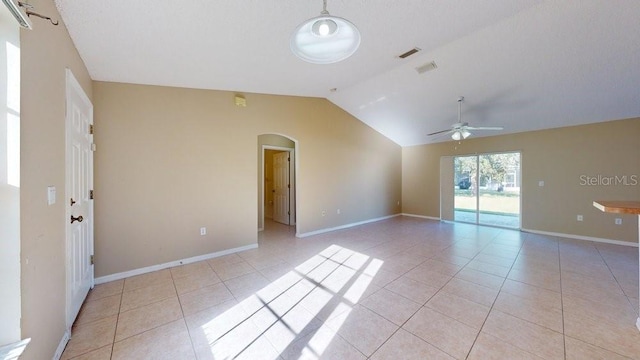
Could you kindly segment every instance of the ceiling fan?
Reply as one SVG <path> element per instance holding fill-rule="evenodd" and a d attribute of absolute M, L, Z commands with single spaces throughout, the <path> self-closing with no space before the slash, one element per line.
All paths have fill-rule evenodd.
<path fill-rule="evenodd" d="M 463 123 L 461 120 L 461 107 L 464 97 L 460 96 L 457 101 L 458 101 L 458 122 L 453 124 L 450 129 L 440 131 L 428 134 L 427 136 L 430 136 L 447 133 L 451 133 L 452 139 L 457 141 L 459 140 L 468 138 L 471 134 L 470 130 L 503 130 L 503 127 L 472 127 L 466 122 Z"/>

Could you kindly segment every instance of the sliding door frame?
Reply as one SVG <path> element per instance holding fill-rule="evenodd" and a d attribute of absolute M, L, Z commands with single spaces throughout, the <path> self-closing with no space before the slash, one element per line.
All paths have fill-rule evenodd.
<path fill-rule="evenodd" d="M 464 154 L 442 156 L 440 167 L 440 179 L 441 183 L 440 190 L 440 212 L 441 220 L 471 224 L 495 227 L 511 229 L 522 229 L 523 191 L 522 193 L 523 153 L 521 150 L 507 150 L 501 151 Z M 518 224 L 517 228 L 484 223 L 480 223 L 480 193 L 479 189 L 480 171 L 480 156 L 503 154 L 508 154 L 515 153 L 519 154 L 520 159 L 519 168 L 516 175 L 520 178 Z M 476 203 L 475 216 L 475 222 L 456 220 L 455 215 L 455 191 L 448 190 L 447 186 L 454 189 L 457 184 L 451 187 L 451 178 L 455 179 L 455 159 L 458 157 L 471 157 L 476 156 L 476 171 L 475 175 L 476 193 L 475 199 Z M 446 218 L 445 210 L 451 207 L 452 213 L 450 218 Z"/>

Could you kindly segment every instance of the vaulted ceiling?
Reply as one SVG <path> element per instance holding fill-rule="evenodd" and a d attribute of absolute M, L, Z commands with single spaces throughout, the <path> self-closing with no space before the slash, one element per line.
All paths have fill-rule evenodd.
<path fill-rule="evenodd" d="M 335 64 L 317 65 L 304 62 L 291 53 L 289 45 L 290 36 L 298 24 L 319 14 L 322 9 L 322 0 L 193 0 L 188 2 L 163 0 L 54 0 L 80 54 L 94 80 L 299 96 L 324 97 L 402 146 L 450 140 L 447 136 L 427 137 L 429 133 L 449 128 L 457 119 L 457 97 L 465 96 L 461 117 L 473 126 L 503 126 L 504 130 L 497 132 L 474 132 L 473 136 L 493 135 L 598 122 L 640 116 L 640 0 L 582 0 L 578 1 L 504 0 L 480 1 L 458 0 L 327 0 L 330 14 L 348 19 L 358 27 L 362 36 L 360 48 L 351 58 Z M 415 68 L 431 62 L 436 62 L 437 69 L 420 74 Z M 404 60 L 397 56 L 415 47 L 422 50 Z"/>

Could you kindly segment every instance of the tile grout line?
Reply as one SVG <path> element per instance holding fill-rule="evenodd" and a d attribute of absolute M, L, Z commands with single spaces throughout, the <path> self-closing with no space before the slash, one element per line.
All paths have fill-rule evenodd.
<path fill-rule="evenodd" d="M 275 298 L 271 300 L 264 306 L 254 312 L 250 314 L 238 324 L 234 326 L 234 327 L 227 331 L 222 335 L 219 337 L 221 338 L 225 336 L 243 323 L 250 320 L 250 318 L 267 305 L 271 302 L 283 295 L 286 291 L 290 289 L 294 286 L 306 278 L 302 275 L 300 279 L 279 294 Z M 323 264 L 328 260 L 331 260 L 330 257 L 322 256 L 325 260 L 324 260 L 319 264 L 315 266 L 310 270 L 308 271 L 310 272 L 316 269 Z M 223 284 L 231 294 L 236 302 L 240 305 L 240 303 L 236 297 L 227 286 L 223 280 Z M 259 339 L 257 338 L 256 338 L 239 353 L 235 355 L 237 356 L 239 355 L 247 348 L 256 341 Z M 269 326 L 266 330 L 262 332 L 260 336 L 270 329 L 275 323 Z M 279 320 L 288 313 L 291 309 L 290 309 L 283 315 L 278 317 Z M 332 270 L 324 279 L 332 274 L 337 268 L 333 270 Z M 303 298 L 296 303 L 296 305 L 301 301 L 307 296 L 310 294 L 306 294 Z M 267 339 L 267 340 L 275 350 L 275 346 Z M 257 270 L 256 271 L 257 273 L 261 273 Z M 295 269 L 294 267 L 294 269 L 289 271 L 294 271 Z M 335 252 L 334 254 L 331 255 L 335 255 Z"/>
<path fill-rule="evenodd" d="M 433 299 L 433 297 L 442 292 L 442 289 L 455 278 L 459 274 L 465 269 L 473 269 L 469 265 L 473 261 L 483 254 L 484 251 L 495 250 L 500 250 L 498 247 L 502 245 L 510 246 L 508 243 L 496 243 L 499 239 L 500 233 L 493 235 L 493 238 L 487 243 L 483 245 L 479 251 L 475 253 L 471 260 L 466 261 L 466 264 L 456 271 L 443 285 L 438 287 L 434 294 L 427 299 L 424 304 L 423 304 L 415 311 L 400 325 L 372 352 L 370 356 L 365 356 L 367 358 L 372 358 L 375 354 L 379 352 L 381 348 L 388 344 L 391 338 L 396 335 L 399 331 L 410 319 L 414 317 L 417 312 Z M 572 344 L 568 340 L 584 342 L 585 345 L 580 346 L 590 346 L 607 351 L 611 351 L 617 354 L 617 350 L 609 350 L 600 346 L 595 345 L 588 341 L 581 340 L 571 336 L 565 335 L 566 328 L 566 324 L 564 310 L 565 310 L 564 303 L 564 290 L 570 290 L 568 289 L 564 289 L 563 284 L 563 279 L 565 282 L 570 280 L 569 278 L 565 279 L 562 275 L 563 269 L 562 264 L 566 270 L 566 266 L 571 265 L 571 262 L 567 263 L 566 261 L 563 261 L 563 257 L 561 255 L 561 249 L 566 249 L 566 252 L 569 252 L 573 249 L 565 246 L 562 238 L 554 240 L 555 244 L 549 244 L 556 248 L 558 252 L 558 259 L 560 288 L 560 300 L 562 319 L 563 323 L 562 327 L 563 343 L 564 358 L 566 359 L 569 355 L 567 353 L 567 346 Z M 489 316 L 496 311 L 500 311 L 493 307 L 497 302 L 497 298 L 502 294 L 511 294 L 503 290 L 510 272 L 515 270 L 515 264 L 519 257 L 526 253 L 521 252 L 527 249 L 531 249 L 527 246 L 525 249 L 529 239 L 525 240 L 519 239 L 522 243 L 519 248 L 517 254 L 515 258 L 512 262 L 510 268 L 509 266 L 508 271 L 505 276 L 500 276 L 502 279 L 501 285 L 497 291 L 497 294 L 493 301 L 485 318 L 476 335 L 474 340 L 469 349 L 465 358 L 469 358 L 471 353 L 475 346 L 480 334 L 485 326 Z M 114 357 L 113 351 L 115 347 L 115 340 L 118 328 L 118 326 L 123 325 L 118 322 L 121 320 L 121 315 L 126 312 L 122 312 L 122 307 L 125 293 L 124 289 L 126 284 L 127 283 L 123 281 L 120 293 L 120 297 L 118 305 L 118 310 L 116 318 L 116 322 L 112 340 L 110 346 L 111 347 L 110 358 Z M 180 307 L 184 324 L 186 325 L 186 319 L 184 311 L 181 304 L 180 297 L 177 293 L 177 285 L 175 282 L 177 278 L 175 278 L 173 272 L 170 272 L 170 276 L 172 281 L 174 291 L 176 294 Z M 436 255 L 431 255 L 419 263 L 407 270 L 402 272 L 399 276 L 391 281 L 394 281 L 401 277 L 406 275 L 429 260 L 434 259 Z M 610 273 L 613 274 L 612 268 L 608 262 L 604 258 L 603 254 L 606 249 L 601 250 L 595 246 L 595 250 L 599 253 L 600 257 L 605 263 Z M 394 254 L 394 256 L 410 250 L 407 249 L 419 244 L 416 244 L 409 246 L 406 245 L 409 244 L 411 239 L 407 238 L 405 242 L 401 241 L 400 244 L 406 249 L 397 254 Z M 530 286 L 534 294 L 536 292 L 534 288 L 545 289 L 545 288 L 534 285 L 529 284 L 525 282 L 509 279 L 515 282 Z M 336 332 L 337 337 L 345 341 L 346 343 L 351 345 L 353 349 L 364 356 L 360 350 L 356 348 L 343 336 Z M 380 288 L 362 299 L 359 299 L 353 306 L 361 305 L 362 301 L 373 295 L 378 292 L 379 292 Z M 195 348 L 194 344 L 189 327 L 187 326 L 188 335 L 190 338 L 191 345 L 195 353 Z M 437 248 L 437 254 L 440 254 L 447 249 L 454 247 L 453 245 L 449 245 L 444 248 Z M 541 326 L 535 322 L 523 319 L 519 316 L 513 315 L 514 317 L 524 321 L 533 325 Z M 260 274 L 263 276 L 262 272 L 246 261 L 246 259 L 242 259 L 250 266 Z M 234 298 L 237 298 L 230 291 L 225 282 L 220 279 L 221 282 Z M 621 284 L 617 277 L 614 274 L 613 276 L 619 288 L 622 288 Z M 407 333 L 420 339 L 424 340 L 420 337 L 405 329 L 402 330 L 407 332 Z M 496 274 L 475 269 L 474 270 L 481 272 L 485 274 L 497 276 Z M 479 284 L 474 281 L 467 280 L 474 284 L 484 287 L 491 288 L 483 284 Z M 369 309 L 374 313 L 389 321 L 391 321 L 373 310 Z M 430 345 L 439 350 L 442 351 L 441 349 L 433 345 L 429 342 L 425 341 L 425 343 Z M 518 347 L 514 347 L 516 348 L 530 354 L 535 355 L 528 351 L 522 349 Z M 433 309 L 432 310 L 443 315 L 444 316 L 449 317 L 448 315 L 444 314 L 437 310 Z M 454 234 L 448 234 L 447 236 L 450 241 Z M 85 353 L 76 355 L 74 356 L 83 356 L 87 353 L 95 350 L 92 350 Z M 394 242 L 390 240 L 381 244 L 390 244 Z M 217 273 L 211 268 L 211 264 L 207 262 L 209 267 L 217 276 Z M 632 300 L 627 296 L 625 296 L 630 304 Z M 481 277 L 478 279 L 483 283 L 485 279 Z M 471 240 L 469 241 L 473 242 L 473 238 L 467 239 L 466 238 L 462 240 Z M 392 292 L 403 298 L 405 298 L 403 295 Z M 491 235 L 487 233 L 488 234 L 479 235 L 476 237 Z M 452 318 L 453 320 L 466 325 L 460 321 Z M 439 259 L 437 260 L 449 263 L 449 261 L 441 260 Z M 134 310 L 140 307 L 135 307 L 137 308 L 129 309 L 128 311 Z M 543 326 L 542 327 L 555 331 L 546 326 Z M 424 236 L 420 241 L 424 243 Z M 361 250 L 358 252 L 366 252 L 366 250 Z M 459 245 L 464 246 L 464 241 Z M 613 255 L 610 259 L 616 259 Z M 143 333 L 153 329 L 149 329 L 141 333 Z M 283 356 L 279 355 L 279 359 L 283 358 Z M 282 291 L 278 296 L 284 294 Z M 505 240 L 512 241 L 512 240 L 505 238 Z M 330 274 L 334 272 L 337 269 L 334 269 Z M 386 288 L 383 285 L 381 288 L 382 289 Z M 505 344 L 509 344 L 508 342 L 504 341 Z M 570 298 L 567 294 L 567 300 Z M 409 299 L 410 301 L 415 302 L 414 300 Z M 479 244 L 480 240 L 476 239 Z M 263 260 L 259 260 L 261 264 Z M 537 254 L 532 254 L 532 256 L 535 255 L 537 256 Z M 450 262 L 456 265 L 457 263 Z M 565 285 L 569 287 L 568 283 Z M 442 352 L 447 353 L 446 350 Z M 498 246 L 495 249 L 494 246 Z M 567 259 L 571 261 L 571 258 Z M 490 281 L 489 284 L 493 284 Z M 158 300 L 159 302 L 164 300 Z M 543 303 L 541 306 L 545 306 Z M 572 312 L 568 312 L 569 315 Z M 568 305 L 570 302 L 568 300 Z M 541 256 L 545 256 L 544 254 Z M 395 323 L 391 322 L 395 325 Z"/>
<path fill-rule="evenodd" d="M 424 307 L 427 302 L 441 290 L 444 285 L 442 285 L 429 299 L 416 310 L 405 320 L 402 324 L 398 325 L 396 330 L 390 334 L 390 336 L 377 347 L 367 359 L 369 359 L 380 349 L 401 329 L 418 338 L 422 340 L 446 354 L 448 354 L 447 352 L 430 343 L 402 327 L 418 312 Z M 386 288 L 385 286 L 393 282 L 402 277 L 411 271 L 428 261 L 434 259 L 434 255 L 425 259 L 425 260 L 411 268 L 404 273 L 381 288 L 391 292 L 401 297 L 419 304 L 413 300 L 406 297 L 396 292 Z M 389 319 L 371 309 L 368 309 L 390 322 L 394 325 L 396 324 Z M 369 296 L 371 296 L 381 290 L 379 290 L 374 293 Z M 418 245 L 411 246 L 409 249 L 413 247 Z M 431 286 L 426 284 L 424 285 Z M 439 250 L 440 252 L 443 250 Z"/>
<path fill-rule="evenodd" d="M 466 360 L 471 353 L 485 325 L 487 320 L 489 317 L 500 294 L 505 283 L 509 273 L 503 279 L 502 284 L 491 305 L 489 311 L 482 324 L 479 330 L 474 339 L 474 340 L 465 357 Z M 519 257 L 523 246 L 527 236 L 526 236 L 519 248 L 518 253 L 512 263 L 509 269 L 509 272 L 512 270 L 518 257 Z M 505 342 L 505 340 L 499 339 Z M 494 241 L 495 239 L 491 240 Z"/>
<path fill-rule="evenodd" d="M 111 344 L 111 350 L 109 356 L 109 360 L 113 359 L 113 354 L 115 343 L 115 338 L 117 330 L 117 326 L 118 324 L 122 302 L 124 294 L 124 289 L 126 278 L 122 283 L 122 288 L 120 294 L 120 301 L 118 307 L 118 312 L 116 320 L 116 326 L 114 330 L 113 336 Z"/>
<path fill-rule="evenodd" d="M 306 294 L 299 300 L 281 316 L 277 316 L 279 321 L 291 311 L 296 306 L 306 298 L 314 290 L 319 287 L 319 285 L 342 266 L 355 270 L 352 268 L 343 264 L 355 254 L 360 252 L 350 250 L 354 252 L 345 259 L 341 263 L 331 258 L 341 251 L 339 250 L 329 256 L 319 255 L 325 259 L 319 264 L 314 267 L 305 274 L 301 274 L 295 269 L 289 270 L 300 274 L 301 279 L 297 281 L 279 294 L 278 296 L 267 303 L 264 307 L 267 307 L 269 303 L 270 303 L 281 296 L 287 291 L 297 284 L 306 279 L 312 283 L 316 284 L 313 289 Z M 310 279 L 306 276 L 311 272 L 327 262 L 330 261 L 339 265 L 318 282 L 317 280 Z M 331 329 L 333 332 L 360 353 L 366 357 L 361 351 L 342 336 L 338 332 Z M 262 334 L 263 334 L 275 325 L 275 323 L 269 326 Z M 275 348 L 275 347 L 267 337 L 267 341 Z M 319 320 L 323 320 L 315 316 L 313 317 Z M 321 326 L 313 330 L 319 330 L 322 326 Z M 257 311 L 250 315 L 251 318 Z M 321 321 L 323 325 L 325 325 L 325 321 Z M 327 322 L 332 318 L 328 318 L 326 321 Z M 344 247 L 340 246 L 342 249 L 346 249 Z M 355 303 L 354 306 L 359 304 Z M 289 345 L 294 342 L 293 340 Z M 336 293 L 337 296 L 340 293 Z M 334 316 L 339 316 L 339 314 Z"/>
<path fill-rule="evenodd" d="M 562 334 L 556 330 L 545 325 L 542 325 L 527 319 L 522 318 L 518 316 L 503 312 L 505 314 L 513 317 L 528 323 L 551 331 L 560 334 L 564 336 L 564 328 Z M 562 310 L 562 296 L 561 292 L 557 292 L 553 290 L 536 285 L 531 284 L 517 280 L 509 279 L 509 280 L 523 284 L 532 287 L 547 291 L 551 291 L 560 295 L 561 302 L 561 306 L 560 310 Z M 520 348 L 516 346 L 519 349 L 532 355 L 537 356 L 526 350 Z M 506 293 L 507 294 L 520 298 L 522 296 Z M 557 245 L 559 246 L 559 241 L 557 241 Z M 560 257 L 558 251 L 558 259 Z M 505 278 L 505 282 L 506 280 L 509 278 Z M 499 312 L 500 310 L 495 309 Z M 502 293 L 502 290 L 499 292 Z"/>
<path fill-rule="evenodd" d="M 177 285 L 176 287 L 174 275 L 169 267 L 169 271 L 176 296 L 177 300 L 179 304 L 183 322 L 188 334 L 190 345 L 191 343 L 191 349 L 195 359 L 197 359 L 197 355 L 190 329 L 186 321 L 186 317 L 179 294 L 177 290 Z M 205 261 L 210 268 L 211 268 L 209 264 Z M 169 323 L 159 325 L 162 326 Z M 214 273 L 215 275 L 215 270 Z"/>
<path fill-rule="evenodd" d="M 560 293 L 562 316 L 562 327 L 563 351 L 564 359 L 568 358 L 567 357 L 566 335 L 565 326 L 565 318 L 564 311 L 565 313 L 564 304 L 564 299 L 562 281 L 562 257 L 560 244 L 560 240 L 557 241 L 558 257 L 558 261 L 560 281 Z"/>
<path fill-rule="evenodd" d="M 607 267 L 616 281 L 616 282 L 622 291 L 625 296 L 625 297 L 630 304 L 631 304 L 632 308 L 636 307 L 633 305 L 624 291 L 624 290 L 618 281 L 615 275 L 611 269 L 608 263 L 596 245 L 594 243 L 594 246 Z M 611 350 L 607 349 L 595 344 L 588 343 L 585 341 L 578 339 L 576 340 L 582 341 L 590 345 L 604 350 L 610 352 L 617 354 L 621 356 L 626 356 L 619 353 L 615 350 Z"/>
<path fill-rule="evenodd" d="M 169 322 L 161 324 L 151 328 L 145 330 L 136 334 L 131 335 L 118 341 L 121 342 L 127 339 L 143 334 L 161 327 L 173 322 L 180 320 L 181 319 L 176 319 L 178 320 L 173 320 Z M 124 311 L 125 313 L 131 311 L 139 309 L 143 307 L 156 304 L 171 298 L 165 298 L 154 302 Z M 112 345 L 112 356 L 113 354 L 113 348 L 115 345 L 115 339 L 117 332 L 117 325 L 119 322 L 121 313 L 119 310 L 118 314 L 116 326 L 116 330 L 114 332 L 114 339 Z M 181 311 L 182 313 L 182 308 L 179 297 L 176 291 L 176 297 L 181 307 Z M 173 282 L 173 275 L 171 274 L 172 283 L 174 286 L 174 290 L 176 290 Z M 184 312 L 182 318 L 184 321 Z M 186 326 L 186 320 L 185 323 Z M 123 294 L 124 296 L 124 291 Z"/>
<path fill-rule="evenodd" d="M 597 246 L 593 245 L 598 253 L 607 267 L 607 268 L 613 277 L 621 291 L 624 296 L 627 300 L 631 306 L 634 310 L 636 306 L 632 303 L 623 288 L 618 279 L 615 275 L 608 263 L 600 251 Z M 635 313 L 638 314 L 637 310 Z"/>
<path fill-rule="evenodd" d="M 410 331 L 402 328 L 418 311 L 425 307 L 428 302 L 436 295 L 461 271 L 483 251 L 486 248 L 490 245 L 493 239 L 481 248 L 482 249 L 476 253 L 473 258 L 469 259 L 469 261 L 454 273 L 448 281 L 446 282 L 431 296 L 406 320 L 402 324 L 376 349 L 372 355 L 376 352 L 385 344 L 401 329 L 418 338 L 424 341 L 428 344 L 448 355 L 454 357 L 454 356 L 446 351 L 415 334 Z M 443 251 L 453 246 L 455 244 L 452 244 L 442 249 L 438 250 L 439 253 L 427 258 L 427 259 L 410 269 L 406 272 L 398 277 L 399 278 L 405 275 L 409 272 L 421 265 L 429 260 L 434 260 L 441 261 L 434 257 L 440 255 Z M 452 318 L 448 315 L 444 314 L 437 310 L 429 308 L 429 310 L 434 311 L 459 323 L 466 326 L 472 327 L 456 319 Z M 387 289 L 395 294 L 412 301 L 414 301 L 406 297 L 391 290 Z M 448 274 L 444 274 L 437 271 L 434 272 L 447 276 L 449 276 Z M 471 347 L 465 358 L 467 358 L 470 351 L 473 346 L 473 343 Z M 449 263 L 455 265 L 459 264 Z M 483 285 L 477 284 L 475 284 L 481 286 Z M 383 317 L 382 315 L 378 314 Z M 475 345 L 475 339 L 474 342 Z"/>

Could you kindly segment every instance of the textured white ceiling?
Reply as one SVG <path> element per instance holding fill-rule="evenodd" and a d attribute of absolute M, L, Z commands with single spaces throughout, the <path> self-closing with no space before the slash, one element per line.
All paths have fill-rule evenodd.
<path fill-rule="evenodd" d="M 501 134 L 640 116 L 640 0 L 494 0 L 490 1 L 448 0 L 327 0 L 330 14 L 347 18 L 359 27 L 362 37 L 361 47 L 354 56 L 337 64 L 315 65 L 302 62 L 290 52 L 289 43 L 291 33 L 300 22 L 320 14 L 322 0 L 277 1 L 273 0 L 180 1 L 162 0 L 55 0 L 78 50 L 94 80 L 288 95 L 325 97 L 402 146 L 448 140 L 444 137 L 429 138 L 425 134 L 448 128 L 457 118 L 457 97 L 464 94 L 463 119 L 476 126 L 505 126 Z M 437 62 L 438 69 L 420 75 L 413 68 L 431 61 Z M 423 50 L 405 60 L 396 56 L 417 46 Z M 475 132 L 473 136 L 492 135 L 496 133 Z"/>

